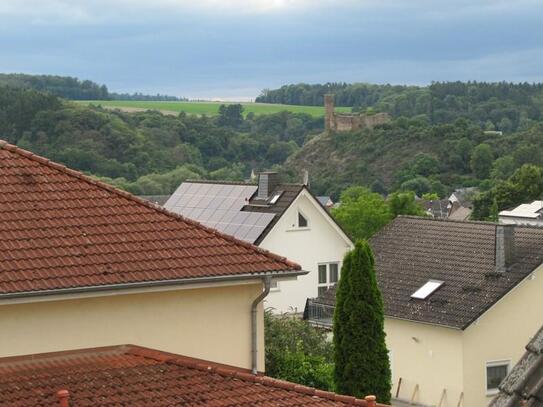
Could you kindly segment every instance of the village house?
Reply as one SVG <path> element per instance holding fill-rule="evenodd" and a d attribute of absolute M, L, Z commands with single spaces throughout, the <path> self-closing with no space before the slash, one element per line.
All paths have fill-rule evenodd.
<path fill-rule="evenodd" d="M 177 406 L 210 407 L 218 406 L 333 407 L 359 406 L 364 407 L 387 407 L 377 403 L 374 396 L 367 396 L 363 399 L 341 395 L 267 377 L 240 368 L 132 345 L 114 346 L 16 357 L 0 358 L 0 406 L 56 406 L 60 407 L 79 406 L 99 406 L 166 407 Z"/>
<path fill-rule="evenodd" d="M 543 323 L 543 229 L 479 222 L 464 222 L 400 216 L 375 235 L 370 242 L 374 252 L 378 284 L 383 296 L 385 312 L 385 325 L 393 378 L 393 395 L 396 399 L 425 406 L 456 407 L 479 407 L 487 405 L 498 391 L 498 385 L 522 355 L 523 346 Z M 314 323 L 331 328 L 336 289 L 332 288 L 317 299 L 308 300 L 305 317 Z"/>
<path fill-rule="evenodd" d="M 0 357 L 5 357 L 134 343 L 138 345 L 257 371 L 264 371 L 263 300 L 269 291 L 272 277 L 281 284 L 283 278 L 292 279 L 304 274 L 299 265 L 247 243 L 206 227 L 72 170 L 2 141 L 0 145 L 0 299 Z"/>
<path fill-rule="evenodd" d="M 352 247 L 352 242 L 323 206 L 304 184 L 288 184 L 280 182 L 278 174 L 273 172 L 266 172 L 259 175 L 258 184 L 208 181 L 189 181 L 182 183 L 166 203 L 165 208 L 257 246 L 290 259 L 301 265 L 308 274 L 292 281 L 284 281 L 274 280 L 271 291 L 265 301 L 266 306 L 278 313 L 288 312 L 299 313 L 303 312 L 307 298 L 315 297 L 338 281 L 343 257 Z"/>
<path fill-rule="evenodd" d="M 543 225 L 543 201 L 539 200 L 536 200 L 529 204 L 522 204 L 510 210 L 504 210 L 499 213 L 499 219 L 500 223 L 509 224 L 526 225 L 530 225 L 542 227 Z"/>

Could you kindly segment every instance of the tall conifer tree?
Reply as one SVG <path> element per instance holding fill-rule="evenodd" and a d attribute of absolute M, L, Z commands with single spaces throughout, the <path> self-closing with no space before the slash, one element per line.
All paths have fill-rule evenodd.
<path fill-rule="evenodd" d="M 354 249 L 346 255 L 341 271 L 341 277 L 337 290 L 336 305 L 334 319 L 335 370 L 334 375 L 336 388 L 339 393 L 362 397 L 371 394 L 375 395 L 380 403 L 390 403 L 391 375 L 387 349 L 385 343 L 383 301 L 377 285 L 374 267 L 374 259 L 371 249 L 366 241 L 360 241 L 355 244 Z"/>

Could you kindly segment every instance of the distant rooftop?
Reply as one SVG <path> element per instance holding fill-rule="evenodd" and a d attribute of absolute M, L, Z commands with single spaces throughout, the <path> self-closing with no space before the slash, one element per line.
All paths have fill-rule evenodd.
<path fill-rule="evenodd" d="M 534 219 L 543 218 L 543 201 L 537 200 L 529 204 L 522 204 L 511 210 L 505 210 L 500 212 L 499 215 L 501 217 L 510 217 L 525 218 Z"/>

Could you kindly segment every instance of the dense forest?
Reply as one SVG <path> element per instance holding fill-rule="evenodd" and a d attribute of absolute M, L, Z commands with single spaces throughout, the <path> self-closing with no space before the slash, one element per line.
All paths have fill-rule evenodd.
<path fill-rule="evenodd" d="M 108 99 L 108 88 L 104 85 L 99 85 L 91 81 L 87 80 L 82 81 L 74 77 L 47 75 L 9 74 L 4 74 L 0 73 L 0 86 L 8 86 L 13 87 L 26 88 L 49 93 L 53 95 L 68 99 L 79 100 Z"/>
<path fill-rule="evenodd" d="M 241 105 L 222 106 L 217 117 L 201 117 L 182 114 L 176 117 L 163 115 L 157 112 L 125 113 L 78 105 L 52 95 L 22 88 L 0 87 L 0 138 L 71 167 L 105 179 L 112 183 L 137 194 L 170 194 L 185 178 L 242 179 L 248 176 L 252 169 L 271 168 L 281 164 L 304 144 L 306 135 L 312 132 L 317 133 L 322 130 L 322 120 L 305 114 L 282 113 L 258 116 L 248 114 L 244 119 Z"/>
<path fill-rule="evenodd" d="M 431 124 L 453 123 L 457 118 L 467 118 L 483 129 L 507 132 L 529 129 L 535 122 L 543 120 L 543 84 L 513 83 L 450 82 L 444 83 L 437 82 L 425 87 L 385 85 L 333 83 L 318 85 L 301 84 L 284 86 L 276 90 L 264 90 L 256 100 L 257 102 L 280 103 L 299 105 L 322 105 L 324 93 L 334 93 L 337 106 L 353 107 L 354 111 L 376 110 L 389 113 L 395 117 L 403 116 L 407 117 L 422 116 Z"/>
<path fill-rule="evenodd" d="M 299 181 L 303 170 L 309 170 L 312 190 L 318 194 L 329 194 L 336 200 L 346 188 L 355 185 L 365 186 L 383 195 L 397 191 L 413 191 L 419 195 L 434 194 L 443 198 L 457 187 L 478 186 L 483 193 L 476 203 L 475 216 L 480 219 L 493 219 L 496 211 L 539 196 L 543 191 L 534 187 L 527 191 L 530 185 L 541 185 L 537 179 L 543 165 L 543 122 L 539 114 L 539 85 L 514 85 L 507 97 L 483 97 L 475 104 L 475 91 L 469 92 L 471 114 L 462 115 L 460 108 L 440 109 L 444 122 L 433 122 L 428 114 L 395 115 L 390 123 L 350 133 L 323 133 L 323 119 L 304 114 L 285 112 L 274 114 L 244 114 L 240 104 L 223 105 L 215 117 L 189 115 L 167 116 L 157 112 L 126 113 L 79 105 L 51 94 L 26 87 L 0 86 L 0 138 L 100 178 L 136 194 L 169 194 L 186 178 L 245 180 L 253 170 L 277 169 L 286 181 Z M 492 126 L 478 118 L 482 113 L 493 115 L 502 123 L 504 112 L 520 119 L 501 131 L 488 131 Z M 441 99 L 446 100 L 474 84 L 433 84 L 433 92 L 442 91 Z M 481 94 L 485 88 L 491 95 L 500 86 L 479 84 Z M 399 96 L 414 89 L 401 86 Z M 507 106 L 489 110 L 488 103 Z M 382 106 L 384 98 L 371 107 Z"/>
<path fill-rule="evenodd" d="M 186 99 L 173 96 L 157 94 L 155 95 L 148 95 L 137 92 L 133 94 L 109 92 L 105 85 L 100 85 L 89 80 L 80 80 L 73 77 L 49 75 L 7 74 L 0 73 L 0 86 L 6 86 L 22 88 L 26 88 L 49 93 L 53 95 L 72 100 L 130 100 L 153 101 L 180 101 Z"/>

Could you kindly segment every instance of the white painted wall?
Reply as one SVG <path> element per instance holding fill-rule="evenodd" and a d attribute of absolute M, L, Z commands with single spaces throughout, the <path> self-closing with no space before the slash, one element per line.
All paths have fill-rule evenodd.
<path fill-rule="evenodd" d="M 318 294 L 318 263 L 338 262 L 340 268 L 344 255 L 352 248 L 352 244 L 348 239 L 328 217 L 326 212 L 308 192 L 302 191 L 298 197 L 287 210 L 259 246 L 267 250 L 285 257 L 301 265 L 302 269 L 310 272 L 306 275 L 300 276 L 294 281 L 279 281 L 277 290 L 271 291 L 265 302 L 265 307 L 273 309 L 275 313 L 290 312 L 303 312 L 307 298 L 315 298 Z M 309 221 L 308 228 L 300 229 L 296 228 L 299 209 Z"/>

